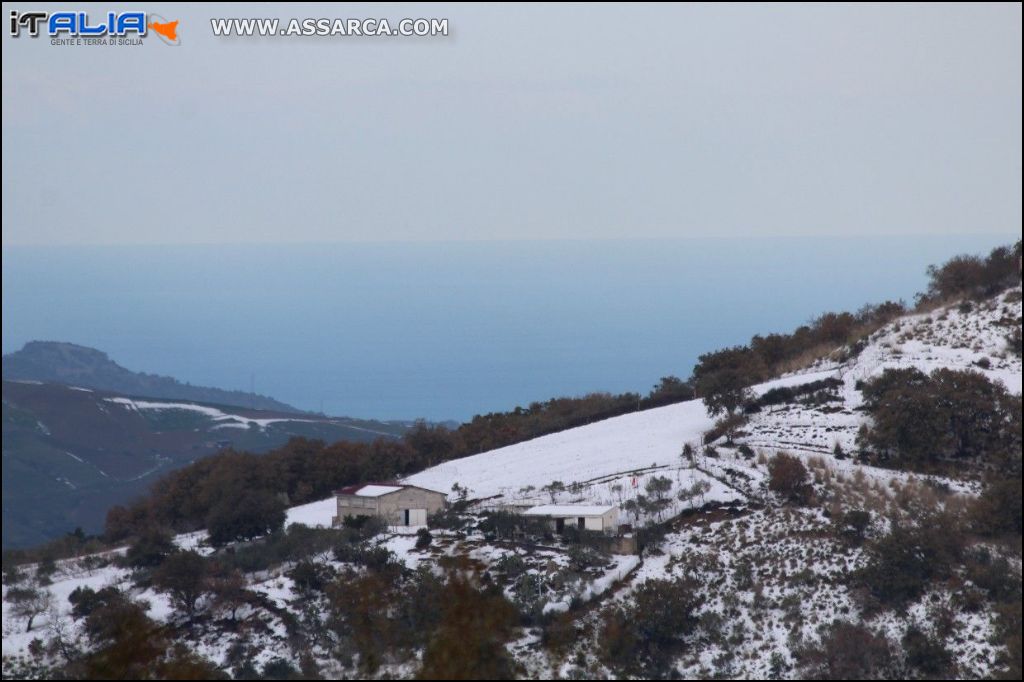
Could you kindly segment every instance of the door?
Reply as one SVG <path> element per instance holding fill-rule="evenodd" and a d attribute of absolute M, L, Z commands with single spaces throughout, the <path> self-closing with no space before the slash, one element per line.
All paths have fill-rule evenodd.
<path fill-rule="evenodd" d="M 408 517 L 407 525 L 418 526 L 426 525 L 427 521 L 427 509 L 412 509 L 407 511 Z"/>

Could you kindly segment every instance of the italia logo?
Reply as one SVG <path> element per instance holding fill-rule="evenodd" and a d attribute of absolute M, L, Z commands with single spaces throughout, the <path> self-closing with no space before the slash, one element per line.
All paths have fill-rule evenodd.
<path fill-rule="evenodd" d="M 180 39 L 178 35 L 178 20 L 170 21 L 159 15 L 142 12 L 108 12 L 101 18 L 93 18 L 86 12 L 20 12 L 11 10 L 10 15 L 10 36 L 19 38 L 23 32 L 34 39 L 42 33 L 51 38 L 66 38 L 145 37 L 151 30 L 164 43 L 170 45 L 180 45 Z"/>

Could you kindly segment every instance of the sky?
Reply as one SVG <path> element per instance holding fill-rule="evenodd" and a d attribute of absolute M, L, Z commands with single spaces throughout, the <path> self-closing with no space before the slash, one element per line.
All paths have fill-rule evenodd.
<path fill-rule="evenodd" d="M 1021 4 L 820 6 L 816 5 L 372 6 L 164 5 L 143 8 L 179 22 L 181 45 L 173 48 L 150 38 L 138 47 L 63 47 L 3 31 L 2 245 L 80 245 L 730 237 L 985 234 L 1021 230 Z M 451 35 L 426 38 L 214 38 L 210 17 L 447 17 Z M 59 7 L 95 12 L 139 7 L 81 3 Z M 5 13 L 56 7 L 4 3 Z"/>

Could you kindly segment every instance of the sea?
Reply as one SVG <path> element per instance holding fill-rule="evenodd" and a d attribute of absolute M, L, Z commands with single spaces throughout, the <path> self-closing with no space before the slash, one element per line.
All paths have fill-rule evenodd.
<path fill-rule="evenodd" d="M 1001 235 L 715 238 L 664 240 L 532 241 L 88 246 L 3 246 L 2 259 L 2 345 L 5 355 L 31 340 L 67 341 L 98 348 L 130 370 L 167 375 L 193 384 L 257 391 L 302 408 L 332 415 L 384 419 L 466 420 L 477 414 L 505 410 L 554 397 L 597 392 L 647 391 L 664 375 L 688 376 L 699 354 L 748 341 L 753 334 L 789 331 L 826 311 L 856 310 L 864 304 L 901 299 L 908 302 L 927 286 L 926 267 L 960 253 L 980 253 L 1021 238 L 1012 232 Z"/>

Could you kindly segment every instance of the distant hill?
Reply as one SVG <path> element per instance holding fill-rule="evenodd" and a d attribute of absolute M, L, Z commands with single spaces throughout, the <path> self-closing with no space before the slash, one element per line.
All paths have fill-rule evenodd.
<path fill-rule="evenodd" d="M 131 397 L 116 393 L 30 380 L 2 381 L 2 458 L 3 548 L 27 546 L 57 537 L 79 526 L 91 533 L 101 530 L 106 512 L 112 505 L 127 502 L 145 492 L 161 475 L 227 447 L 261 453 L 280 446 L 297 436 L 326 441 L 371 441 L 381 437 L 400 437 L 407 427 L 405 423 L 322 417 L 318 415 L 278 410 L 254 410 L 218 404 Z"/>
<path fill-rule="evenodd" d="M 170 377 L 129 370 L 112 361 L 107 354 L 97 349 L 65 342 L 33 341 L 25 344 L 21 350 L 2 356 L 2 380 L 52 382 L 123 394 L 166 399 L 196 401 L 256 409 L 299 413 L 299 409 L 266 396 L 252 393 L 186 384 Z"/>

